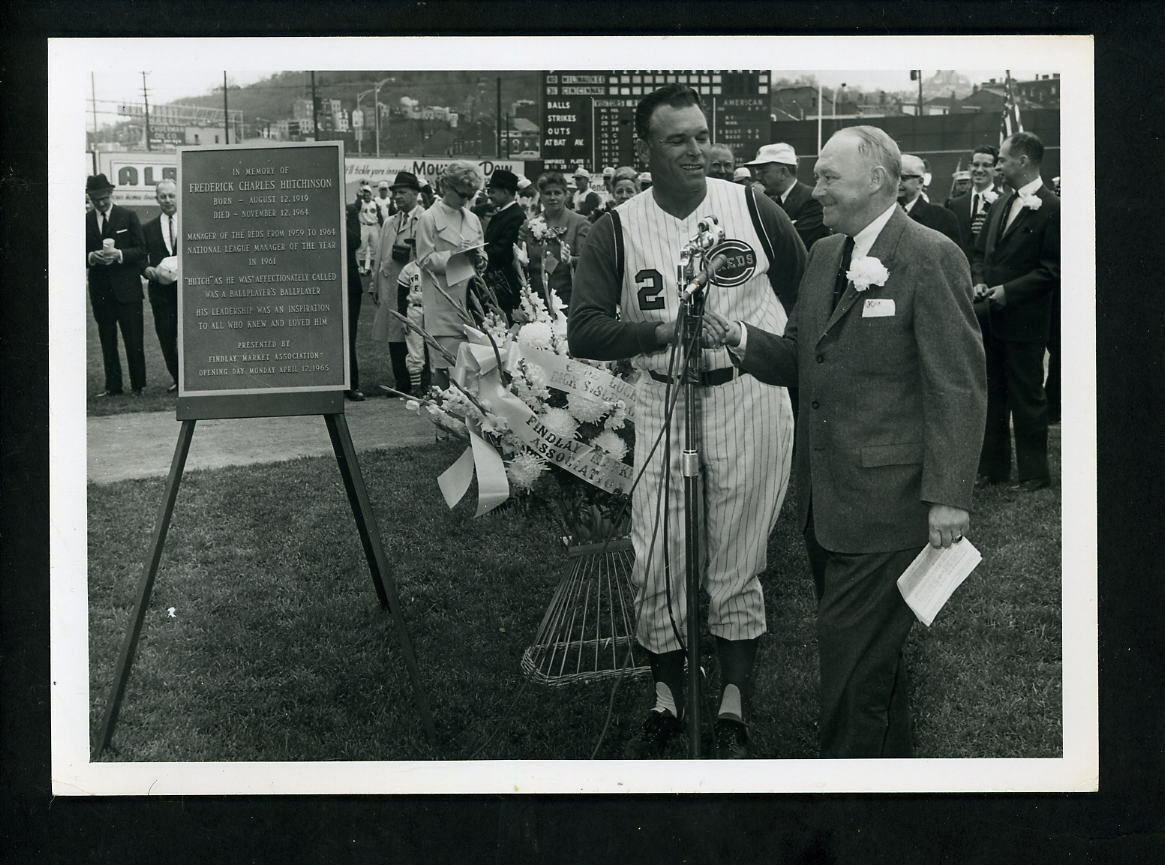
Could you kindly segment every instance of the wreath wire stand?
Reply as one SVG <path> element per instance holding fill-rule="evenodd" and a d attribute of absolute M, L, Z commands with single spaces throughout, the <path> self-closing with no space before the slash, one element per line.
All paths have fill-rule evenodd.
<path fill-rule="evenodd" d="M 557 586 L 532 644 L 523 652 L 521 670 L 531 681 L 552 686 L 597 681 L 620 676 L 636 677 L 650 674 L 650 667 L 633 664 L 634 605 L 634 594 L 630 581 L 633 553 L 630 538 L 624 537 L 605 543 L 571 544 L 569 538 L 563 538 L 572 567 Z"/>

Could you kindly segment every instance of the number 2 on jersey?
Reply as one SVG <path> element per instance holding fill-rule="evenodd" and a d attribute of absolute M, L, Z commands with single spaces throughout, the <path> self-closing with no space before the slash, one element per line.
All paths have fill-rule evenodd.
<path fill-rule="evenodd" d="M 635 276 L 635 281 L 638 288 L 637 294 L 640 310 L 645 311 L 665 309 L 666 302 L 662 295 L 664 287 L 661 274 L 656 269 L 642 269 Z"/>

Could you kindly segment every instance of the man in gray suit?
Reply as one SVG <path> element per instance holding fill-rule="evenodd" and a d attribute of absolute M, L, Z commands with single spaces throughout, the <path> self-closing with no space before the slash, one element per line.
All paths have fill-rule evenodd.
<path fill-rule="evenodd" d="M 767 383 L 801 388 L 793 471 L 799 487 L 800 516 L 818 600 L 817 622 L 821 679 L 820 747 L 825 757 L 904 757 L 913 754 L 907 680 L 902 650 L 914 618 L 895 586 L 897 579 L 925 544 L 948 548 L 967 532 L 986 405 L 984 352 L 973 310 L 969 263 L 955 242 L 911 219 L 896 203 L 901 161 L 898 145 L 878 128 L 857 125 L 837 132 L 822 150 L 815 169 L 815 196 L 823 205 L 825 223 L 836 232 L 812 247 L 799 290 L 799 300 L 782 337 L 705 311 L 704 345 L 729 345 L 742 369 Z"/>

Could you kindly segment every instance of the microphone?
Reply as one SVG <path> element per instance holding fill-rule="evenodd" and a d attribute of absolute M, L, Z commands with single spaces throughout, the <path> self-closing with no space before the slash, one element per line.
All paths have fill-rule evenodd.
<path fill-rule="evenodd" d="M 728 262 L 728 255 L 721 253 L 713 258 L 685 287 L 681 293 L 681 299 L 686 300 L 705 287 L 708 283 Z"/>

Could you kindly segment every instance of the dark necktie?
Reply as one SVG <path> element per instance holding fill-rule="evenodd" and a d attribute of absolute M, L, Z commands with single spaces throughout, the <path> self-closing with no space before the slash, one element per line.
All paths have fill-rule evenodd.
<path fill-rule="evenodd" d="M 169 230 L 170 250 L 171 254 L 176 254 L 174 221 L 173 216 L 168 217 Z"/>
<path fill-rule="evenodd" d="M 835 310 L 844 292 L 848 282 L 846 274 L 850 266 L 854 245 L 854 238 L 846 235 L 841 264 L 836 275 L 833 291 L 831 311 Z"/>
<path fill-rule="evenodd" d="M 979 212 L 979 193 L 973 193 L 972 206 L 972 217 L 978 216 Z"/>

